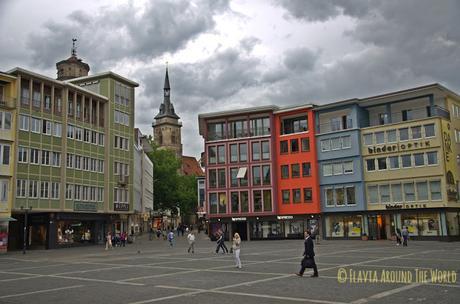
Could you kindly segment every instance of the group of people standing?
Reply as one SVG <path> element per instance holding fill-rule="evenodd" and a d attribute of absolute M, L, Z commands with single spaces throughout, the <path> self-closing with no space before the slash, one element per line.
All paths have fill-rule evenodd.
<path fill-rule="evenodd" d="M 405 226 L 403 226 L 402 232 L 398 227 L 396 230 L 396 241 L 397 246 L 401 245 L 401 242 L 403 246 L 407 246 L 408 244 L 409 232 L 407 227 Z"/>
<path fill-rule="evenodd" d="M 232 244 L 231 251 L 234 255 L 236 264 L 236 267 L 241 269 L 242 267 L 240 258 L 241 242 L 241 238 L 239 234 L 235 233 L 232 240 Z M 222 230 L 219 230 L 216 235 L 217 239 L 216 242 L 217 246 L 215 251 L 217 255 L 219 252 L 221 248 L 222 250 L 222 254 L 230 253 L 229 252 L 229 251 L 225 244 L 225 239 Z"/>
<path fill-rule="evenodd" d="M 117 233 L 113 235 L 112 232 L 109 231 L 106 236 L 106 243 L 105 250 L 111 249 L 115 246 L 116 247 L 125 247 L 127 242 L 128 242 L 128 234 L 125 232 Z"/>

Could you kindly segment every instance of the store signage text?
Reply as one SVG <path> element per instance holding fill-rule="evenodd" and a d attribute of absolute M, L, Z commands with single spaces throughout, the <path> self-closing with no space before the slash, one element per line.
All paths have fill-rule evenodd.
<path fill-rule="evenodd" d="M 232 217 L 232 221 L 245 221 L 248 219 L 245 217 Z"/>
<path fill-rule="evenodd" d="M 368 147 L 368 153 L 371 154 L 390 152 L 406 151 L 409 150 L 423 148 L 428 148 L 432 145 L 430 141 L 421 141 L 419 142 L 403 143 L 391 145 Z"/>
<path fill-rule="evenodd" d="M 280 220 L 288 220 L 293 219 L 293 216 L 277 216 L 277 219 Z"/>
<path fill-rule="evenodd" d="M 74 202 L 74 211 L 78 211 L 93 212 L 97 212 L 97 206 L 95 203 L 87 202 L 83 202 L 78 201 Z"/>
<path fill-rule="evenodd" d="M 115 202 L 114 203 L 114 211 L 129 211 L 129 203 Z"/>
<path fill-rule="evenodd" d="M 410 209 L 423 208 L 427 208 L 427 204 L 425 203 L 414 203 L 412 204 L 386 204 L 385 207 L 387 209 Z"/>

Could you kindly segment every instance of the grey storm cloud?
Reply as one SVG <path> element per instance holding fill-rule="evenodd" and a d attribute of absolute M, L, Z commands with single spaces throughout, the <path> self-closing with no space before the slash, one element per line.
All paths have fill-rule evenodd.
<path fill-rule="evenodd" d="M 200 34 L 213 29 L 215 25 L 214 15 L 228 9 L 228 1 L 218 1 L 204 0 L 192 2 L 186 0 L 172 1 L 157 0 L 159 1 L 148 1 L 145 9 L 141 13 L 134 7 L 132 2 L 113 8 L 101 8 L 96 12 L 91 14 L 81 11 L 72 12 L 64 22 L 46 21 L 41 31 L 32 33 L 29 37 L 28 45 L 32 51 L 32 60 L 35 66 L 48 67 L 54 64 L 57 58 L 61 59 L 69 56 L 69 42 L 71 37 L 77 37 L 81 40 L 79 52 L 83 57 L 91 58 L 92 64 L 96 69 L 112 65 L 117 61 L 129 58 L 130 59 L 144 60 L 161 55 L 166 52 L 174 53 Z"/>

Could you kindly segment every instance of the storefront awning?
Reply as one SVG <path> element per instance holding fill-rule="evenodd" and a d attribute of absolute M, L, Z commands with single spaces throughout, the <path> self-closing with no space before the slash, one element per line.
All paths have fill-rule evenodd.
<path fill-rule="evenodd" d="M 4 222 L 17 221 L 15 218 L 9 217 L 0 217 L 0 222 Z"/>

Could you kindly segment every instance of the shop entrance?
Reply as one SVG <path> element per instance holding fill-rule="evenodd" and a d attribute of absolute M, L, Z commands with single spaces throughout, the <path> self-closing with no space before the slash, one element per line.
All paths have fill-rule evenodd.
<path fill-rule="evenodd" d="M 232 232 L 233 234 L 237 232 L 240 236 L 241 240 L 246 241 L 247 239 L 247 225 L 246 221 L 243 221 L 239 222 L 233 222 L 232 225 Z M 229 237 L 232 238 L 233 238 L 233 236 Z"/>
<path fill-rule="evenodd" d="M 385 216 L 379 215 L 371 215 L 368 217 L 369 221 L 369 238 L 375 240 L 385 239 L 387 238 L 386 233 L 386 227 Z"/>

